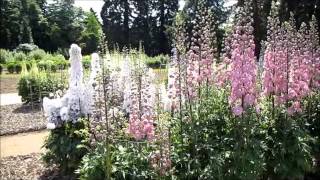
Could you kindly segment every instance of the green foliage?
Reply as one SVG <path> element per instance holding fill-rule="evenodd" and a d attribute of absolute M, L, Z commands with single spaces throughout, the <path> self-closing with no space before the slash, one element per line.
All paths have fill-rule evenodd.
<path fill-rule="evenodd" d="M 89 141 L 88 124 L 87 119 L 82 119 L 75 123 L 69 122 L 63 124 L 62 126 L 51 131 L 43 146 L 46 150 L 46 151 L 42 158 L 47 166 L 51 167 L 56 164 L 63 175 L 73 175 L 75 170 L 77 169 L 80 164 L 82 157 L 88 153 L 88 139 Z"/>
<path fill-rule="evenodd" d="M 8 61 L 12 60 L 13 59 L 12 54 L 11 52 L 4 49 L 0 49 L 0 64 L 4 64 Z"/>
<path fill-rule="evenodd" d="M 64 89 L 65 85 L 65 80 L 53 77 L 55 76 L 47 73 L 42 72 L 38 72 L 34 70 L 37 67 L 32 67 L 30 71 L 30 73 L 25 74 L 20 77 L 18 84 L 18 94 L 22 97 L 22 101 L 26 103 L 35 102 L 39 102 L 41 101 L 43 97 L 48 97 L 50 93 L 54 93 L 56 91 L 60 89 Z M 34 62 L 32 66 L 36 66 Z"/>
<path fill-rule="evenodd" d="M 173 140 L 174 145 L 173 160 L 176 175 L 178 179 L 192 179 L 196 178 L 207 179 L 258 179 L 263 172 L 264 166 L 263 150 L 265 146 L 263 139 L 263 129 L 260 124 L 254 111 L 250 112 L 248 116 L 238 117 L 234 117 L 230 109 L 227 96 L 227 91 L 223 90 L 202 88 L 203 98 L 199 104 L 186 105 L 193 108 L 192 118 L 182 119 L 178 116 L 173 121 Z"/>
<path fill-rule="evenodd" d="M 82 62 L 82 64 L 85 69 L 89 69 L 90 67 L 91 62 L 91 58 L 88 54 L 87 56 L 84 56 Z"/>
<path fill-rule="evenodd" d="M 3 66 L 4 65 L 0 64 L 0 74 L 2 74 L 3 70 Z"/>
<path fill-rule="evenodd" d="M 14 60 L 17 61 L 23 61 L 27 59 L 27 55 L 25 53 L 21 52 L 15 52 L 14 54 L 13 52 Z"/>
<path fill-rule="evenodd" d="M 57 66 L 54 61 L 50 60 L 42 60 L 37 63 L 39 69 L 45 71 L 49 71 L 56 72 L 57 68 Z"/>
<path fill-rule="evenodd" d="M 33 59 L 37 61 L 39 61 L 45 58 L 46 54 L 47 53 L 43 50 L 41 49 L 37 49 L 35 50 L 30 52 L 28 56 L 29 59 Z"/>
<path fill-rule="evenodd" d="M 146 65 L 151 68 L 166 68 L 167 61 L 168 63 L 169 61 L 169 57 L 166 55 L 161 55 L 163 54 L 153 57 L 146 57 L 145 60 Z"/>
<path fill-rule="evenodd" d="M 155 179 L 157 175 L 152 168 L 149 159 L 150 159 L 150 155 L 154 149 L 153 146 L 148 145 L 148 142 L 129 142 L 116 144 L 111 147 L 112 153 L 111 151 L 112 177 L 115 179 L 125 179 L 129 180 L 134 179 Z M 80 179 L 87 180 L 105 179 L 107 170 L 106 167 L 107 161 L 106 144 L 101 142 L 93 152 L 89 153 L 84 157 L 80 166 L 77 171 L 80 175 Z"/>
<path fill-rule="evenodd" d="M 274 179 L 293 179 L 302 178 L 305 174 L 305 173 L 310 171 L 312 167 L 312 157 L 310 144 L 312 140 L 305 126 L 306 122 L 304 113 L 302 114 L 296 114 L 293 116 L 288 116 L 286 110 L 281 107 L 275 107 L 274 110 L 270 102 L 266 102 L 263 114 L 267 132 L 265 137 L 267 145 L 265 153 L 266 163 L 267 168 L 266 169 L 265 176 Z"/>
<path fill-rule="evenodd" d="M 13 73 L 20 73 L 21 71 L 21 62 L 13 61 L 8 61 L 6 65 L 8 72 L 12 74 Z"/>
<path fill-rule="evenodd" d="M 315 165 L 314 170 L 316 175 L 320 176 L 320 92 L 318 89 L 315 93 L 308 98 L 306 99 L 305 104 L 307 108 L 307 112 L 304 116 L 307 122 L 306 123 L 306 127 L 310 134 L 310 135 L 313 139 L 313 141 L 311 145 L 312 149 L 312 153 L 314 158 L 317 163 Z"/>
<path fill-rule="evenodd" d="M 98 20 L 94 11 L 91 9 L 92 10 L 88 13 L 86 13 L 86 18 L 85 16 L 84 23 L 85 25 L 84 30 L 81 35 L 81 42 L 80 47 L 81 45 L 82 49 L 83 54 L 90 54 L 97 51 L 99 46 L 102 34 L 102 29 L 101 25 Z"/>

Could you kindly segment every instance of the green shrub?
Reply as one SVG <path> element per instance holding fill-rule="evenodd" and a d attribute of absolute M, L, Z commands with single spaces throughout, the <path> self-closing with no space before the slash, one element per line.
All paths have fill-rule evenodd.
<path fill-rule="evenodd" d="M 8 72 L 12 74 L 13 73 L 20 73 L 21 71 L 21 66 L 20 62 L 14 61 L 8 61 L 10 62 L 6 62 L 8 63 L 6 64 Z"/>
<path fill-rule="evenodd" d="M 14 54 L 13 52 L 14 60 L 17 61 L 22 61 L 27 60 L 27 57 L 25 53 L 21 52 L 15 52 Z"/>
<path fill-rule="evenodd" d="M 56 67 L 56 69 L 62 69 L 62 70 L 67 68 L 69 63 L 67 62 L 69 61 L 65 60 L 64 56 L 63 56 L 59 54 L 55 55 L 53 55 L 51 59 L 54 63 L 54 64 Z"/>
<path fill-rule="evenodd" d="M 46 54 L 47 53 L 43 50 L 41 49 L 37 49 L 32 51 L 31 51 L 29 55 L 28 56 L 29 59 L 33 59 L 37 61 L 39 61 L 45 58 Z"/>
<path fill-rule="evenodd" d="M 47 166 L 51 167 L 56 164 L 63 175 L 69 175 L 73 176 L 75 171 L 79 166 L 82 158 L 88 151 L 88 147 L 87 149 L 89 139 L 88 126 L 87 120 L 83 119 L 74 124 L 70 122 L 62 124 L 62 127 L 57 128 L 51 131 L 43 146 L 46 150 L 46 151 L 42 158 Z"/>
<path fill-rule="evenodd" d="M 148 59 L 147 57 L 146 64 L 147 66 L 151 68 L 160 68 L 161 64 L 161 61 L 157 58 L 153 57 L 149 57 Z"/>
<path fill-rule="evenodd" d="M 13 58 L 12 53 L 9 51 L 4 49 L 0 49 L 0 64 L 4 64 L 8 61 L 12 60 Z"/>
<path fill-rule="evenodd" d="M 2 74 L 3 70 L 3 66 L 4 65 L 0 64 L 0 74 Z"/>
<path fill-rule="evenodd" d="M 7 65 L 7 71 L 11 74 L 15 72 L 16 62 L 12 61 L 8 62 L 7 61 L 6 67 Z"/>
<path fill-rule="evenodd" d="M 18 84 L 18 94 L 22 97 L 22 101 L 26 103 L 30 103 L 31 102 L 35 103 L 40 102 L 43 97 L 49 96 L 50 93 L 54 92 L 59 89 L 63 89 L 64 87 L 64 82 L 62 82 L 58 79 L 44 73 L 40 73 L 35 75 L 30 73 L 26 76 L 22 76 L 19 81 Z"/>
<path fill-rule="evenodd" d="M 43 71 L 49 71 L 56 72 L 57 68 L 57 65 L 53 62 L 55 61 L 49 60 L 42 60 L 37 63 L 39 69 Z"/>

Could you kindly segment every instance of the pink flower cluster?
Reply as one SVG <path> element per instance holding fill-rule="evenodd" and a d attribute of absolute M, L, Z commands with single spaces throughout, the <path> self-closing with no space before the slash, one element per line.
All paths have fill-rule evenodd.
<path fill-rule="evenodd" d="M 187 74 L 188 94 L 189 98 L 195 98 L 197 95 L 196 89 L 200 86 L 206 84 L 211 83 L 213 79 L 213 65 L 214 59 L 213 54 L 215 50 L 211 47 L 212 43 L 211 42 L 214 36 L 214 35 L 211 31 L 211 24 L 207 22 L 208 19 L 212 19 L 210 12 L 207 8 L 203 8 L 201 12 L 199 12 L 200 16 L 197 16 L 196 24 L 193 31 L 193 36 L 191 41 L 191 47 L 187 54 Z"/>
<path fill-rule="evenodd" d="M 137 140 L 145 139 L 152 140 L 154 137 L 154 122 L 155 114 L 153 109 L 155 100 L 155 88 L 152 82 L 153 76 L 150 69 L 149 72 L 144 74 L 144 75 L 139 73 L 133 77 L 132 81 L 131 94 L 131 102 L 129 122 L 128 132 Z"/>
<path fill-rule="evenodd" d="M 311 91 L 310 87 L 311 79 L 312 63 L 311 65 L 312 59 L 312 53 L 309 48 L 310 37 L 308 32 L 306 28 L 306 24 L 302 22 L 299 32 L 293 31 L 295 32 L 287 32 L 295 34 L 296 38 L 291 38 L 293 44 L 290 55 L 291 55 L 290 60 L 290 65 L 289 70 L 290 74 L 289 85 L 288 96 L 288 100 L 292 100 L 292 105 L 288 109 L 288 113 L 291 114 L 302 111 L 300 103 L 301 100 L 308 95 Z"/>
<path fill-rule="evenodd" d="M 301 100 L 312 92 L 313 88 L 316 88 L 319 82 L 317 78 L 320 74 L 319 61 L 320 57 L 318 39 L 316 28 L 317 27 L 316 22 L 310 22 L 310 29 L 308 29 L 305 23 L 302 23 L 298 32 L 295 28 L 294 18 L 292 16 L 289 22 L 284 22 L 281 27 L 277 14 L 272 14 L 268 19 L 268 34 L 267 45 L 264 57 L 263 89 L 263 95 L 268 96 L 274 96 L 278 105 L 290 102 L 287 111 L 291 115 L 297 112 L 302 112 Z"/>
<path fill-rule="evenodd" d="M 238 22 L 235 27 L 233 35 L 232 47 L 231 58 L 231 72 L 230 76 L 231 84 L 231 94 L 229 98 L 229 103 L 231 104 L 233 113 L 237 116 L 241 116 L 245 108 L 256 104 L 256 65 L 254 52 L 255 46 L 254 42 L 252 22 L 253 21 L 251 17 L 247 15 L 249 9 L 240 9 L 239 13 L 239 18 Z"/>
<path fill-rule="evenodd" d="M 266 45 L 266 49 L 264 53 L 264 69 L 262 77 L 262 81 L 263 95 L 266 96 L 271 96 L 275 97 L 276 102 L 278 105 L 282 104 L 287 101 L 288 81 L 288 68 L 287 45 L 285 37 L 284 28 L 280 26 L 280 22 L 276 10 L 275 4 L 273 2 L 272 8 L 271 15 L 268 19 L 268 32 Z"/>

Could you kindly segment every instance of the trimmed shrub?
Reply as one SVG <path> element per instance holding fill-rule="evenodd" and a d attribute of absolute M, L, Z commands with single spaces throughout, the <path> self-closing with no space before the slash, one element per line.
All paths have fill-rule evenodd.
<path fill-rule="evenodd" d="M 42 60 L 38 62 L 38 68 L 41 70 L 45 71 L 49 71 L 56 72 L 57 68 L 56 63 L 55 65 L 54 61 L 50 60 Z"/>
<path fill-rule="evenodd" d="M 34 74 L 30 74 L 21 77 L 18 83 L 18 94 L 22 97 L 22 101 L 26 103 L 30 103 L 31 102 L 35 103 L 40 102 L 43 97 L 45 97 L 49 96 L 49 94 L 54 92 L 59 89 L 63 89 L 64 87 L 64 82 L 62 82 L 58 79 L 50 76 L 44 73 L 32 73 Z"/>
<path fill-rule="evenodd" d="M 41 49 L 37 49 L 35 50 L 30 52 L 29 56 L 27 56 L 31 59 L 35 59 L 33 60 L 39 61 L 45 58 L 46 54 L 47 53 L 43 50 Z"/>
<path fill-rule="evenodd" d="M 6 63 L 8 64 L 6 64 L 8 72 L 12 74 L 15 73 L 20 73 L 21 71 L 21 66 L 20 62 L 12 61 L 8 62 Z"/>

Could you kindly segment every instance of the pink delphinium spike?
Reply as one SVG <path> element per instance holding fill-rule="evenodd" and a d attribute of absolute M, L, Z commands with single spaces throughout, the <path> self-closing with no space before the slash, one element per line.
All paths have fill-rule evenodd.
<path fill-rule="evenodd" d="M 255 47 L 253 37 L 252 17 L 248 15 L 249 13 L 248 5 L 245 5 L 244 9 L 240 8 L 239 11 L 239 15 L 237 25 L 236 23 L 234 33 L 233 35 L 231 59 L 231 72 L 230 76 L 231 84 L 231 94 L 229 98 L 229 101 L 232 107 L 234 114 L 238 116 L 242 114 L 246 107 L 252 106 L 256 104 L 256 65 L 254 51 Z"/>
<path fill-rule="evenodd" d="M 273 1 L 271 15 L 268 19 L 268 32 L 266 45 L 266 49 L 264 53 L 264 69 L 262 77 L 262 81 L 263 95 L 266 96 L 271 96 L 275 97 L 276 103 L 279 105 L 284 103 L 287 99 L 287 89 L 288 83 L 287 70 L 288 72 L 287 61 L 286 46 L 284 37 L 285 33 L 284 32 L 283 27 L 280 27 L 280 22 L 277 13 L 276 14 L 277 9 Z"/>
<path fill-rule="evenodd" d="M 155 92 L 155 87 L 153 84 L 152 80 L 154 77 L 152 70 L 148 70 L 148 72 L 142 72 L 145 74 L 139 74 L 135 76 L 137 77 L 132 77 L 131 82 L 132 82 L 131 91 L 131 101 L 130 112 L 128 132 L 137 140 L 140 140 L 146 138 L 149 140 L 152 140 L 154 136 L 154 124 L 153 126 L 155 116 L 154 112 Z"/>

